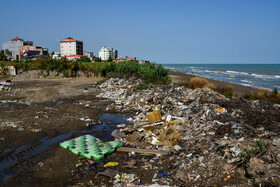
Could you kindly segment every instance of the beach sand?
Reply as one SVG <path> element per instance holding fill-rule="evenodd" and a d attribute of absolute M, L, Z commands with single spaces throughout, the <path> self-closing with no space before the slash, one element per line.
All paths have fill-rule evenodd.
<path fill-rule="evenodd" d="M 246 86 L 239 84 L 223 81 L 211 79 L 203 77 L 204 78 L 208 80 L 211 83 L 219 87 L 223 87 L 232 86 L 233 90 L 233 94 L 239 96 L 250 95 L 248 94 L 256 93 L 258 89 L 259 88 L 254 87 Z M 189 83 L 191 79 L 191 78 L 196 77 L 200 77 L 200 76 L 189 74 L 178 72 L 170 71 L 170 76 L 172 79 L 172 84 L 180 84 Z"/>

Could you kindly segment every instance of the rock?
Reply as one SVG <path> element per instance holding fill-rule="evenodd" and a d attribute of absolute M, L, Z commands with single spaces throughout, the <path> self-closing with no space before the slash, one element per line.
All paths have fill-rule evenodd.
<path fill-rule="evenodd" d="M 75 167 L 77 168 L 78 167 L 82 166 L 84 164 L 80 162 L 78 163 L 77 163 Z"/>
<path fill-rule="evenodd" d="M 227 145 L 227 142 L 224 140 L 220 140 L 219 146 L 223 147 L 223 146 Z"/>
<path fill-rule="evenodd" d="M 244 141 L 244 137 L 241 138 L 236 141 L 240 142 L 243 142 Z"/>
<path fill-rule="evenodd" d="M 119 173 L 116 171 L 111 169 L 107 169 L 102 172 L 98 172 L 98 175 L 103 175 L 111 178 L 115 178 L 113 177 L 115 176 Z"/>
<path fill-rule="evenodd" d="M 226 164 L 222 167 L 223 171 L 227 171 L 231 169 L 230 165 L 228 164 Z"/>
<path fill-rule="evenodd" d="M 207 168 L 207 166 L 203 163 L 201 163 L 200 162 L 199 167 L 202 167 Z"/>
<path fill-rule="evenodd" d="M 273 139 L 272 144 L 275 146 L 280 147 L 280 138 L 276 138 L 278 139 Z"/>
<path fill-rule="evenodd" d="M 180 151 L 181 149 L 182 148 L 178 145 L 175 145 L 174 147 L 173 145 L 173 149 L 176 151 Z"/>
<path fill-rule="evenodd" d="M 126 137 L 125 136 L 125 134 L 121 132 L 117 129 L 115 129 L 111 134 L 114 138 L 119 139 Z"/>

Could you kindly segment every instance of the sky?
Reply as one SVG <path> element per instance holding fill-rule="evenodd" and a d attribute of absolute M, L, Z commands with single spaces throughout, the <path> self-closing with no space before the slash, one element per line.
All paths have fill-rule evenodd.
<path fill-rule="evenodd" d="M 46 1 L 30 0 L 21 1 L 17 0 L 1 1 L 0 14 L 0 42 L 8 41 L 17 36 L 24 39 L 33 41 L 34 45 L 48 48 L 50 52 L 59 50 L 59 41 L 69 37 L 84 41 L 84 51 L 93 52 L 96 56 L 102 46 L 111 47 L 119 51 L 119 56 L 135 56 L 140 60 L 149 60 L 153 62 L 165 64 L 248 64 L 280 64 L 280 0 L 160 0 L 108 0 L 104 1 L 96 0 L 50 0 Z"/>

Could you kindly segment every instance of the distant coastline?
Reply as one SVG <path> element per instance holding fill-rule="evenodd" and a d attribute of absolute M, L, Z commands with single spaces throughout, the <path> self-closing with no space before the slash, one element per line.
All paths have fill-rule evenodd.
<path fill-rule="evenodd" d="M 233 93 L 239 96 L 249 95 L 257 92 L 259 87 L 247 86 L 236 83 L 224 81 L 203 77 L 204 78 L 208 80 L 211 83 L 217 86 L 224 87 L 231 86 L 233 89 Z M 186 73 L 171 71 L 170 72 L 170 76 L 172 79 L 172 84 L 189 83 L 192 77 L 202 77 L 197 75 Z"/>
<path fill-rule="evenodd" d="M 249 87 L 260 88 L 264 88 L 272 90 L 276 87 L 276 88 L 280 89 L 280 64 L 258 64 L 254 65 L 250 64 L 162 64 L 163 66 L 171 71 L 185 73 L 202 77 L 219 81 L 223 81 L 245 86 Z"/>

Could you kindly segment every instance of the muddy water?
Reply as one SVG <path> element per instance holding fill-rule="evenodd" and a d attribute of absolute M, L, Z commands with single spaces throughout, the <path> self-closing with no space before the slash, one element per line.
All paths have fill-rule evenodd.
<path fill-rule="evenodd" d="M 29 167 L 30 167 L 30 160 L 34 159 L 37 155 L 42 153 L 52 146 L 58 145 L 59 143 L 68 139 L 74 138 L 81 135 L 89 134 L 94 136 L 104 141 L 108 141 L 112 139 L 111 133 L 117 124 L 123 123 L 128 124 L 127 118 L 129 118 L 132 114 L 122 113 L 103 113 L 99 118 L 100 124 L 92 124 L 92 127 L 90 129 L 82 130 L 72 130 L 66 133 L 61 134 L 54 137 L 45 137 L 36 142 L 37 143 L 23 145 L 12 151 L 10 153 L 5 159 L 0 160 L 0 185 L 6 181 L 11 177 L 16 175 L 16 174 Z"/>

